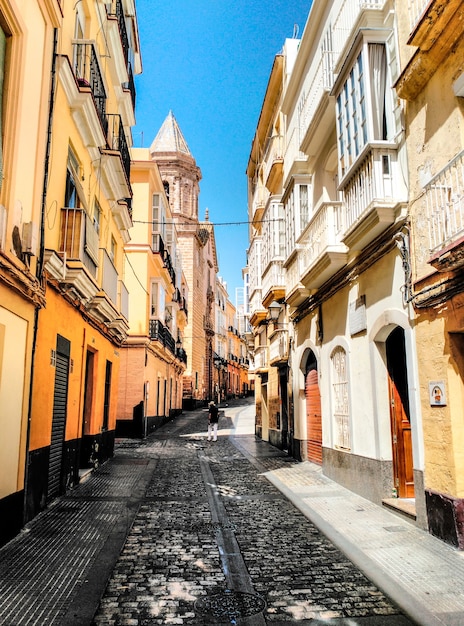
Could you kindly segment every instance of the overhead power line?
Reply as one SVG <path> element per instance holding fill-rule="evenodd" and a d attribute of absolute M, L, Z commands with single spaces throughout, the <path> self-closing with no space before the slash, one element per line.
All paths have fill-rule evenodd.
<path fill-rule="evenodd" d="M 284 221 L 284 218 L 271 218 L 273 219 L 255 220 L 251 221 L 221 222 L 198 222 L 197 226 L 203 226 L 206 224 L 216 227 L 217 226 L 222 226 L 241 225 L 261 223 L 279 222 Z M 155 221 L 153 220 L 132 220 L 135 225 L 135 223 L 146 224 L 152 224 L 157 225 L 166 224 L 166 222 Z M 172 221 L 175 225 L 186 226 L 192 225 L 192 222 L 180 222 L 173 220 Z"/>

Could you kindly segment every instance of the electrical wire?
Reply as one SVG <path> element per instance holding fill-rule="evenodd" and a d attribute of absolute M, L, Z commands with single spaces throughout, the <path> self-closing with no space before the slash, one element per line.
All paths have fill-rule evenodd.
<path fill-rule="evenodd" d="M 143 290 L 148 296 L 150 295 L 148 291 L 147 291 L 145 287 L 142 283 L 138 276 L 129 259 L 129 255 L 125 252 L 124 251 L 124 255 L 127 261 L 133 272 L 133 273 L 139 284 Z"/>
<path fill-rule="evenodd" d="M 194 225 L 201 227 L 206 225 L 217 226 L 226 226 L 241 225 L 261 223 L 280 222 L 284 221 L 284 218 L 273 218 L 271 219 L 246 221 L 226 222 L 199 222 Z M 151 224 L 156 225 L 163 224 L 166 222 L 162 222 L 150 220 L 132 220 L 133 223 L 146 224 Z M 190 226 L 193 224 L 190 222 L 180 222 L 173 220 L 171 221 L 177 226 Z"/>

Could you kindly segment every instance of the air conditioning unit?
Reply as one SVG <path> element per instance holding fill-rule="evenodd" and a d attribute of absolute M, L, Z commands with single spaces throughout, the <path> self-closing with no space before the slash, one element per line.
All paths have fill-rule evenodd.
<path fill-rule="evenodd" d="M 37 254 L 38 234 L 38 228 L 36 222 L 28 222 L 23 224 L 22 229 L 22 249 L 23 253 L 34 256 Z"/>
<path fill-rule="evenodd" d="M 6 206 L 0 205 L 0 250 L 5 250 L 6 238 L 7 215 Z"/>

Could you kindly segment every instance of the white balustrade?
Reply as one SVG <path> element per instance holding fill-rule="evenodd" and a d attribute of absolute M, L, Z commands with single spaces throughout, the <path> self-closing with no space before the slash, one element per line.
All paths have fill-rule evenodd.
<path fill-rule="evenodd" d="M 462 151 L 425 186 L 426 208 L 429 227 L 429 240 L 431 252 L 440 249 L 457 238 L 464 236 L 464 151 Z"/>
<path fill-rule="evenodd" d="M 406 190 L 400 176 L 396 150 L 387 148 L 374 148 L 370 146 L 364 158 L 359 165 L 342 183 L 344 198 L 344 228 L 348 229 L 362 217 L 364 213 L 376 200 L 380 202 L 387 201 L 391 202 L 395 199 L 399 201 L 407 200 Z"/>
<path fill-rule="evenodd" d="M 414 30 L 425 10 L 429 4 L 430 4 L 431 0 L 409 0 L 408 6 L 410 23 L 411 32 Z"/>
<path fill-rule="evenodd" d="M 283 137 L 280 135 L 275 135 L 270 137 L 267 143 L 263 160 L 264 164 L 264 180 L 266 181 L 269 175 L 271 169 L 275 161 L 283 159 Z"/>
<path fill-rule="evenodd" d="M 275 261 L 270 264 L 262 278 L 262 292 L 264 296 L 272 289 L 277 287 L 281 288 L 285 286 L 285 273 L 281 261 Z"/>
<path fill-rule="evenodd" d="M 339 222 L 341 202 L 323 202 L 317 208 L 307 227 L 303 237 L 300 241 L 301 249 L 298 254 L 299 266 L 299 273 L 301 277 L 321 256 L 329 247 L 340 245 L 343 246 L 341 242 L 342 226 Z"/>
<path fill-rule="evenodd" d="M 350 34 L 356 23 L 361 11 L 366 10 L 382 10 L 387 0 L 344 0 L 341 4 L 341 8 L 338 14 L 333 21 L 333 34 L 334 50 L 336 57 L 340 54 L 348 39 Z"/>

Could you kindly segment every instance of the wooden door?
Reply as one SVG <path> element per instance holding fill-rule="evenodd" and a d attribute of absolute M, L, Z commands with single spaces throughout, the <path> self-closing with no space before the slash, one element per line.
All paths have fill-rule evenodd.
<path fill-rule="evenodd" d="M 318 374 L 316 369 L 312 369 L 306 374 L 305 389 L 308 438 L 307 448 L 308 460 L 318 464 L 322 464 L 322 428 L 321 401 L 318 383 Z"/>
<path fill-rule="evenodd" d="M 389 375 L 389 385 L 390 407 L 392 437 L 393 459 L 393 472 L 394 482 L 398 497 L 403 498 L 414 498 L 414 485 L 413 464 L 412 449 L 411 426 L 410 421 L 404 407 L 401 397 L 395 384 Z"/>

